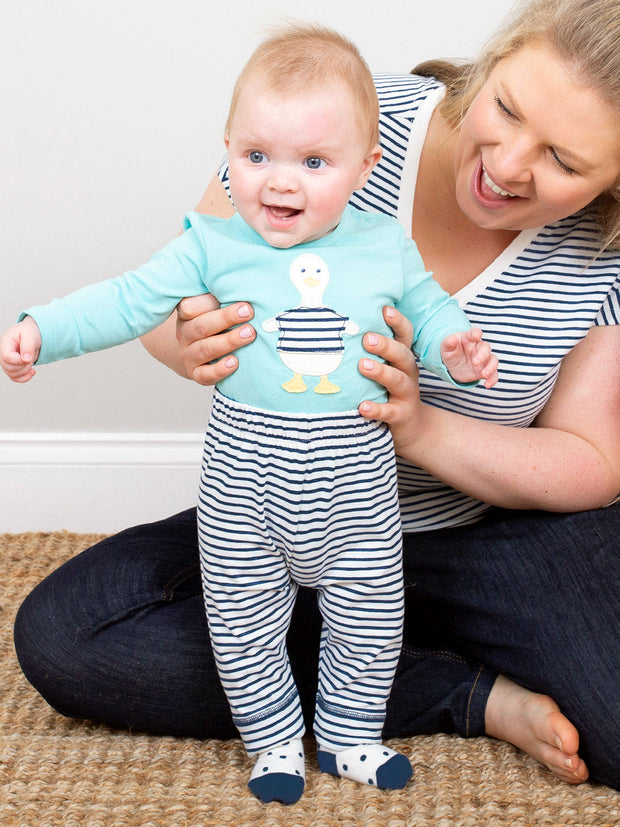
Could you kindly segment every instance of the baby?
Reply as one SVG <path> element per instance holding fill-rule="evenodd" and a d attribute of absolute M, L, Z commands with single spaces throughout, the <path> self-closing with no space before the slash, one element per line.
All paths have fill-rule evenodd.
<path fill-rule="evenodd" d="M 347 204 L 352 192 L 363 187 L 380 157 L 377 96 L 369 69 L 352 43 L 329 29 L 299 25 L 280 29 L 256 50 L 236 82 L 225 133 L 234 216 L 225 220 L 190 212 L 183 234 L 135 271 L 26 311 L 0 342 L 0 364 L 12 380 L 23 383 L 34 375 L 34 365 L 110 347 L 140 336 L 165 321 L 182 297 L 211 291 L 223 305 L 242 299 L 253 305 L 258 338 L 243 351 L 237 371 L 217 385 L 207 430 L 198 502 L 201 571 L 211 639 L 219 674 L 247 752 L 258 756 L 248 785 L 261 800 L 294 803 L 305 785 L 302 711 L 284 645 L 298 584 L 316 588 L 324 623 L 314 724 L 320 770 L 383 788 L 402 788 L 413 774 L 407 757 L 381 744 L 386 705 L 400 652 L 403 615 L 401 535 L 394 452 L 390 432 L 382 422 L 364 420 L 358 409 L 363 400 L 385 401 L 385 389 L 359 373 L 363 332 L 390 333 L 381 310 L 392 304 L 411 319 L 415 331 L 414 351 L 422 363 L 447 381 L 464 385 L 497 382 L 497 360 L 458 306 L 425 271 L 416 247 L 391 217 L 359 212 Z"/>

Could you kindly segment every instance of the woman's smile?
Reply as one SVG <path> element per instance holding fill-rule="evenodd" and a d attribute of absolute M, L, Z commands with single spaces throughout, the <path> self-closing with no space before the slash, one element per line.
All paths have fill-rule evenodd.
<path fill-rule="evenodd" d="M 501 196 L 503 198 L 513 198 L 517 197 L 515 194 L 503 189 L 497 184 L 494 181 L 489 175 L 483 164 L 481 164 L 482 170 L 482 183 L 496 194 Z"/>
<path fill-rule="evenodd" d="M 471 187 L 473 196 L 475 200 L 485 207 L 491 209 L 503 208 L 507 206 L 511 206 L 511 202 L 515 199 L 522 200 L 518 195 L 505 189 L 492 178 L 485 168 L 481 158 L 472 175 Z"/>

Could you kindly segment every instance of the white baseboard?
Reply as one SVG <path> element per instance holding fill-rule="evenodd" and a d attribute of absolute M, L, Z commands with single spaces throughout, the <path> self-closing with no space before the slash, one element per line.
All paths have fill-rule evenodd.
<path fill-rule="evenodd" d="M 128 526 L 159 519 L 195 505 L 204 434 L 174 433 L 6 433 L 0 433 L 0 532 L 48 531 L 63 530 L 78 532 L 112 533 Z"/>

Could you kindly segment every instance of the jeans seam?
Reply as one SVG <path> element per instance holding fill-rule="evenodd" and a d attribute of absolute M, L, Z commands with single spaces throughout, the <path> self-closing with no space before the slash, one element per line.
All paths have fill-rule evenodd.
<path fill-rule="evenodd" d="M 466 721 L 465 731 L 466 737 L 470 737 L 470 717 L 471 707 L 473 696 L 475 692 L 478 681 L 483 671 L 483 667 L 480 667 L 473 684 L 469 694 L 467 706 Z"/>
<path fill-rule="evenodd" d="M 174 589 L 179 587 L 184 582 L 194 576 L 196 572 L 200 568 L 198 564 L 194 564 L 188 566 L 178 572 L 165 583 L 163 587 L 163 592 L 164 600 L 168 602 L 172 602 L 174 598 Z"/>
<path fill-rule="evenodd" d="M 439 656 L 450 661 L 463 664 L 467 664 L 471 662 L 466 658 L 458 655 L 448 650 L 416 650 L 404 645 L 402 648 L 402 653 L 414 657 L 424 658 L 430 656 Z"/>

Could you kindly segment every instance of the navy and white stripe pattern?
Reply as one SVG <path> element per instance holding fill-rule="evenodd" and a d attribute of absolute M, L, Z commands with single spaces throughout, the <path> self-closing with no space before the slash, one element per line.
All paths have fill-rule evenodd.
<path fill-rule="evenodd" d="M 340 353 L 345 349 L 342 337 L 348 317 L 339 314 L 327 307 L 299 307 L 275 316 L 279 324 L 280 334 L 277 344 L 277 351 L 292 353 Z"/>
<path fill-rule="evenodd" d="M 380 740 L 387 700 L 400 651 L 403 610 L 401 531 L 392 438 L 384 424 L 364 420 L 357 412 L 311 416 L 256 411 L 216 393 L 206 438 L 198 507 L 201 567 L 211 638 L 219 673 L 237 725 L 249 754 L 262 751 L 304 733 L 300 707 L 284 643 L 298 584 L 317 588 L 324 620 L 319 671 L 320 680 L 314 731 L 320 746 L 333 750 Z"/>
<path fill-rule="evenodd" d="M 501 361 L 499 383 L 493 388 L 456 389 L 422 369 L 421 374 L 421 394 L 425 403 L 508 426 L 528 427 L 548 401 L 564 357 L 583 339 L 591 326 L 620 324 L 620 255 L 616 250 L 599 254 L 600 237 L 597 226 L 586 210 L 541 229 L 527 244 L 500 258 L 457 297 L 473 325 L 480 326 Z M 415 118 L 425 99 L 441 86 L 436 80 L 412 76 L 376 75 L 375 80 L 381 105 L 380 127 L 383 156 L 363 191 L 354 193 L 350 201 L 356 208 L 397 216 L 408 149 L 421 128 Z M 411 464 L 398 460 L 403 526 L 406 533 L 475 522 L 489 507 L 453 489 Z M 226 165 L 219 172 L 226 186 Z M 406 182 L 407 190 L 414 184 Z"/>
<path fill-rule="evenodd" d="M 598 230 L 592 219 L 584 212 L 542 229 L 524 249 L 465 301 L 463 306 L 472 324 L 481 327 L 499 360 L 499 382 L 492 390 L 480 386 L 464 391 L 441 384 L 430 374 L 421 368 L 420 383 L 422 398 L 430 404 L 507 426 L 528 427 L 546 404 L 553 389 L 564 357 L 584 338 L 591 327 L 600 324 L 618 323 L 620 290 L 620 259 L 616 251 L 598 254 Z M 404 531 L 473 522 L 488 510 L 488 506 L 439 482 L 421 469 L 399 459 L 398 465 Z"/>
<path fill-rule="evenodd" d="M 376 74 L 374 78 L 380 103 L 380 142 L 384 152 L 363 190 L 355 191 L 350 199 L 350 204 L 363 211 L 382 213 L 397 218 L 401 190 L 402 178 L 413 123 L 420 105 L 429 93 L 442 85 L 436 81 L 409 75 L 394 75 Z M 404 230 L 410 234 L 410 227 Z"/>

